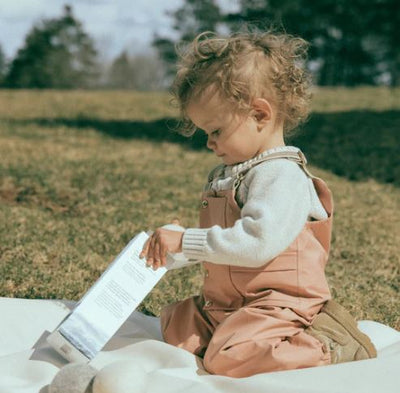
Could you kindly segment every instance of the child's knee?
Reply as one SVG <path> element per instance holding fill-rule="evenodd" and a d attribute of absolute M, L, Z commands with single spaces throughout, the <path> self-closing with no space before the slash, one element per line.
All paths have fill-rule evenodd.
<path fill-rule="evenodd" d="M 247 362 L 242 359 L 238 359 L 233 356 L 230 356 L 229 349 L 216 349 L 211 346 L 207 348 L 203 359 L 203 363 L 205 370 L 211 374 L 226 376 L 237 378 L 246 377 L 253 374 L 249 371 L 246 365 Z"/>
<path fill-rule="evenodd" d="M 208 351 L 206 351 L 203 361 L 203 364 L 205 369 L 208 373 L 217 375 L 233 377 L 233 375 L 231 375 L 232 368 L 227 366 L 223 360 L 218 355 L 214 356 L 212 356 L 208 355 Z"/>

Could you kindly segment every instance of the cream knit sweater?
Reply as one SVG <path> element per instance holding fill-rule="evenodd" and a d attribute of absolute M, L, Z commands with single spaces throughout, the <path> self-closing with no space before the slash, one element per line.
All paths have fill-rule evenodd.
<path fill-rule="evenodd" d="M 291 146 L 286 146 L 265 151 L 257 157 L 243 163 L 232 166 L 220 166 L 214 172 L 214 177 L 207 187 L 216 190 L 228 189 L 232 188 L 236 172 L 247 167 L 251 168 L 244 177 L 237 192 L 237 198 L 242 206 L 241 216 L 232 227 L 224 229 L 216 225 L 210 228 L 189 228 L 185 230 L 183 238 L 183 254 L 185 258 L 193 262 L 200 261 L 207 261 L 219 264 L 253 267 L 261 266 L 283 252 L 294 240 L 300 232 L 309 218 L 320 220 L 326 219 L 327 215 L 318 197 L 312 181 L 305 173 L 298 164 L 287 159 L 275 159 L 257 164 L 263 157 L 276 152 L 293 151 L 298 152 L 298 148 Z"/>

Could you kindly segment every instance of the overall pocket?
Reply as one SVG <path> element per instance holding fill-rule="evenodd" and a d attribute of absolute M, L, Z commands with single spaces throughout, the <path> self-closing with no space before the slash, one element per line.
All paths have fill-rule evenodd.
<path fill-rule="evenodd" d="M 265 265 L 255 268 L 250 268 L 235 266 L 230 267 L 231 278 L 232 282 L 240 293 L 246 298 L 251 298 L 263 296 L 267 296 L 274 291 L 286 293 L 290 293 L 296 296 L 298 292 L 298 263 L 297 252 L 289 251 L 280 255 Z"/>

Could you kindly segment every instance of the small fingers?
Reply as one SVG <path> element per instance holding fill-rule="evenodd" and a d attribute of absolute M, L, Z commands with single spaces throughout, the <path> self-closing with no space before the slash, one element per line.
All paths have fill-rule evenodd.
<path fill-rule="evenodd" d="M 167 256 L 168 248 L 164 245 L 163 244 L 160 248 L 160 254 L 161 266 L 166 266 L 167 260 Z"/>
<path fill-rule="evenodd" d="M 139 256 L 140 258 L 144 258 L 147 257 L 149 249 L 150 243 L 151 238 L 149 238 L 144 245 L 142 250 Z"/>
<path fill-rule="evenodd" d="M 146 257 L 146 265 L 153 268 L 155 270 L 162 266 L 165 266 L 167 262 L 167 257 L 166 259 L 168 249 L 167 245 L 163 241 L 159 231 L 155 231 L 145 244 L 141 253 L 140 254 L 140 258 Z"/>
<path fill-rule="evenodd" d="M 157 270 L 156 269 L 161 266 L 161 256 L 160 251 L 161 247 L 159 241 L 159 239 L 157 239 L 157 240 L 154 247 L 154 258 L 153 269 Z"/>
<path fill-rule="evenodd" d="M 147 262 L 146 262 L 148 266 L 154 266 L 155 256 L 156 237 L 155 234 L 153 234 L 150 239 L 149 244 L 148 256 L 147 257 Z"/>
<path fill-rule="evenodd" d="M 161 256 L 161 239 L 158 232 L 156 231 L 152 236 L 150 239 L 149 244 L 149 249 L 148 253 L 147 262 L 146 261 L 147 266 L 151 267 L 155 270 L 157 270 L 161 265 L 162 267 Z"/>
<path fill-rule="evenodd" d="M 155 261 L 153 264 L 152 268 L 154 269 L 152 270 L 157 270 L 160 266 L 161 268 L 161 262 L 159 261 Z"/>

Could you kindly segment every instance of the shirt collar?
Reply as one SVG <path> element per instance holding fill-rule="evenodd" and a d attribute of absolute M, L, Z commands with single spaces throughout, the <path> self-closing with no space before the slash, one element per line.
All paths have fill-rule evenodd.
<path fill-rule="evenodd" d="M 269 149 L 250 159 L 241 163 L 232 165 L 225 165 L 225 176 L 235 176 L 237 173 L 248 170 L 266 157 L 275 153 L 294 152 L 299 153 L 300 149 L 294 146 L 281 146 Z"/>

